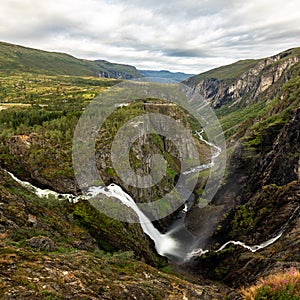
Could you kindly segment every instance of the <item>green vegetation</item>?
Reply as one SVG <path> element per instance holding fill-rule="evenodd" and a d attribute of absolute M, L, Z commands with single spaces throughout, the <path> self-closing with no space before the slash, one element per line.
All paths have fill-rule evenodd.
<path fill-rule="evenodd" d="M 254 60 L 250 59 L 248 60 L 242 60 L 229 65 L 219 67 L 211 70 L 192 77 L 189 79 L 191 79 L 196 83 L 200 82 L 200 81 L 208 79 L 227 80 L 231 80 L 236 79 L 242 75 L 242 74 L 250 69 L 259 63 L 262 60 Z"/>
<path fill-rule="evenodd" d="M 53 75 L 67 75 L 84 77 L 85 76 L 94 76 L 105 75 L 105 77 L 118 78 L 137 78 L 142 76 L 135 67 L 127 65 L 116 64 L 101 60 L 91 61 L 76 58 L 68 54 L 52 52 L 48 52 L 10 44 L 2 42 L 0 42 L 0 63 L 1 68 L 0 75 L 11 75 L 25 72 L 29 73 Z"/>
<path fill-rule="evenodd" d="M 243 299 L 248 300 L 261 300 L 265 299 L 276 300 L 296 300 L 300 298 L 300 272 L 293 267 L 289 267 L 291 269 L 280 272 L 275 273 L 265 278 L 260 279 L 258 283 L 247 288 L 242 289 Z"/>
<path fill-rule="evenodd" d="M 246 205 L 242 205 L 236 208 L 236 212 L 232 221 L 231 222 L 232 229 L 230 233 L 234 236 L 244 237 L 243 236 L 250 231 L 254 223 L 254 211 L 250 211 L 247 207 Z"/>
<path fill-rule="evenodd" d="M 18 175 L 22 175 L 31 170 L 39 170 L 40 175 L 49 180 L 54 178 L 73 177 L 71 158 L 71 146 L 73 133 L 79 118 L 86 105 L 98 94 L 118 82 L 115 80 L 61 76 L 56 77 L 43 75 L 23 74 L 22 75 L 2 77 L 0 79 L 1 84 L 0 97 L 1 101 L 0 108 L 0 164 L 10 169 Z M 16 168 L 16 161 L 20 162 Z"/>
<path fill-rule="evenodd" d="M 218 116 L 224 132 L 226 138 L 229 138 L 238 132 L 241 132 L 241 136 L 249 127 L 249 126 L 253 125 L 255 119 L 266 110 L 265 103 L 262 101 L 257 103 L 252 104 L 244 108 L 237 108 L 233 111 L 229 108 L 230 104 L 225 105 L 221 107 L 221 108 L 217 110 L 217 116 Z"/>

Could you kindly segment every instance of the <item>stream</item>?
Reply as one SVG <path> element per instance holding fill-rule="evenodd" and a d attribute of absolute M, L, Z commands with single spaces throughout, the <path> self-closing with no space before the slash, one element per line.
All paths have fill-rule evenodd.
<path fill-rule="evenodd" d="M 28 182 L 22 181 L 11 173 L 6 171 L 12 178 L 25 188 L 34 193 L 39 197 L 46 197 L 51 196 L 60 199 L 66 199 L 71 202 L 75 203 L 81 199 L 86 200 L 91 199 L 97 195 L 101 194 L 118 199 L 122 203 L 133 210 L 137 215 L 144 233 L 148 235 L 154 242 L 157 253 L 168 258 L 169 260 L 181 262 L 190 260 L 191 258 L 202 255 L 210 251 L 220 252 L 230 244 L 238 245 L 252 252 L 255 252 L 268 246 L 274 243 L 283 235 L 291 221 L 300 211 L 300 207 L 297 208 L 287 222 L 282 226 L 281 230 L 268 240 L 258 245 L 248 245 L 240 241 L 229 241 L 216 250 L 210 250 L 197 248 L 197 239 L 189 232 L 184 223 L 185 216 L 186 212 L 190 209 L 193 203 L 194 199 L 189 199 L 185 204 L 184 208 L 178 214 L 178 219 L 171 224 L 166 233 L 162 233 L 157 229 L 143 212 L 139 208 L 131 196 L 124 192 L 122 188 L 114 183 L 106 187 L 90 187 L 85 195 L 75 196 L 71 194 L 62 194 L 46 189 L 41 189 Z M 184 172 L 187 174 L 197 172 L 211 168 L 214 164 L 215 159 L 220 155 L 221 149 L 215 145 L 205 140 L 202 135 L 203 131 L 196 132 L 200 140 L 210 146 L 212 150 L 212 154 L 210 163 L 195 167 Z"/>

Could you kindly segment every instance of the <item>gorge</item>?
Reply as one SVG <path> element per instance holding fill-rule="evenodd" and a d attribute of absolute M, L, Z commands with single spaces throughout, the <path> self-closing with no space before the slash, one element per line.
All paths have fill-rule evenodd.
<path fill-rule="evenodd" d="M 4 283 L 0 295 L 4 299 L 18 298 L 43 299 L 49 295 L 63 299 L 65 293 L 74 298 L 133 299 L 173 299 L 241 299 L 240 287 L 252 285 L 261 278 L 287 269 L 300 267 L 300 170 L 300 76 L 300 49 L 294 48 L 264 59 L 242 61 L 191 77 L 184 82 L 189 89 L 203 96 L 221 124 L 224 144 L 219 143 L 219 136 L 211 138 L 213 131 L 206 133 L 205 123 L 210 120 L 203 118 L 201 125 L 188 110 L 175 103 L 168 104 L 163 100 L 164 88 L 160 89 L 154 97 L 137 97 L 130 102 L 126 97 L 130 94 L 124 94 L 124 99 L 106 98 L 114 104 L 120 104 L 99 130 L 95 145 L 96 166 L 103 179 L 80 191 L 72 163 L 72 140 L 78 121 L 95 97 L 121 87 L 119 79 L 132 78 L 137 69 L 129 67 L 120 75 L 112 71 L 105 77 L 122 77 L 118 79 L 78 76 L 82 69 L 87 76 L 93 75 L 94 68 L 102 72 L 102 62 L 81 62 L 80 69 L 75 68 L 77 61 L 71 58 L 64 60 L 65 65 L 71 60 L 73 74 L 52 74 L 34 73 L 42 62 L 40 58 L 34 68 L 27 72 L 24 65 L 17 74 L 6 73 L 1 78 L 1 105 L 6 109 L 0 111 L 0 228 L 1 260 L 0 277 Z M 150 159 L 157 154 L 165 157 L 166 173 L 159 186 L 135 190 L 117 176 L 111 158 L 112 137 L 127 123 L 145 133 L 149 126 L 138 118 L 146 114 L 168 115 L 188 129 L 199 155 L 199 164 L 195 165 L 188 160 L 183 170 L 175 144 L 158 132 L 157 128 L 163 128 L 165 122 L 158 120 L 156 129 L 134 141 L 129 156 L 130 167 L 138 174 L 148 174 L 153 166 Z M 181 172 L 184 178 L 198 179 L 191 193 L 170 215 L 155 221 L 142 205 L 159 199 L 177 185 Z M 131 222 L 123 222 L 102 213 L 100 202 L 102 198 L 108 199 L 113 213 L 128 217 Z M 217 172 L 220 160 L 224 162 L 224 176 L 210 178 L 210 170 Z M 188 103 L 194 110 L 205 109 L 205 103 L 196 98 Z M 16 46 L 14 50 L 34 59 L 39 52 L 21 49 Z M 187 135 L 183 134 L 179 141 L 185 149 L 190 150 Z M 64 59 L 63 55 L 50 55 L 49 61 Z M 221 187 L 216 191 L 212 190 L 217 181 Z M 161 207 L 166 211 L 171 210 L 167 205 Z"/>

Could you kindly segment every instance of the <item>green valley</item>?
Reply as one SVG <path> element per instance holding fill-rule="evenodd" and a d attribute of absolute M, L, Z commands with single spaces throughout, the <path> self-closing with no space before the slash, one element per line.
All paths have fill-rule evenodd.
<path fill-rule="evenodd" d="M 198 133 L 202 128 L 191 113 L 181 107 L 166 102 L 161 92 L 161 97 L 140 98 L 120 103 L 111 97 L 115 110 L 98 130 L 95 143 L 97 168 L 106 185 L 113 183 L 120 186 L 139 204 L 154 202 L 170 192 L 177 183 L 181 170 L 180 154 L 172 142 L 157 132 L 153 132 L 133 142 L 128 157 L 132 169 L 139 174 L 148 174 L 152 167 L 148 158 L 158 154 L 164 157 L 166 164 L 166 173 L 159 184 L 146 188 L 135 189 L 129 184 L 125 184 L 115 171 L 111 153 L 114 137 L 120 128 L 138 116 L 154 113 L 169 116 L 188 130 L 200 156 L 200 164 L 207 167 L 193 173 L 197 180 L 191 197 L 169 216 L 153 223 L 165 239 L 178 223 L 188 231 L 195 250 L 188 259 L 174 260 L 159 256 L 154 241 L 146 234 L 144 226 L 119 221 L 107 216 L 84 199 L 74 202 L 52 196 L 40 197 L 11 178 L 7 172 L 42 189 L 48 189 L 64 194 L 82 195 L 74 174 L 72 159 L 72 144 L 74 132 L 80 118 L 92 101 L 114 89 L 125 80 L 142 76 L 135 67 L 99 61 L 80 60 L 66 54 L 41 51 L 0 42 L 0 291 L 0 299 L 196 299 L 241 299 L 242 295 L 250 295 L 249 288 L 268 296 L 268 289 L 256 283 L 263 278 L 287 277 L 286 270 L 300 267 L 299 247 L 300 177 L 300 48 L 291 49 L 265 59 L 245 60 L 191 77 L 184 83 L 207 100 L 220 121 L 226 140 L 226 149 L 220 149 L 227 154 L 226 170 L 221 186 L 210 203 L 201 198 L 213 165 L 211 161 L 216 149 Z M 134 121 L 131 126 L 146 130 L 144 124 Z M 187 137 L 179 137 L 180 144 L 185 146 Z M 299 282 L 292 288 L 297 298 Z M 130 210 L 133 216 L 134 211 L 124 204 L 124 213 Z M 178 245 L 191 242 L 183 239 Z M 229 240 L 234 242 L 222 248 Z M 243 299 L 270 299 L 266 298 L 248 298 Z M 158 126 L 165 128 L 162 121 Z"/>

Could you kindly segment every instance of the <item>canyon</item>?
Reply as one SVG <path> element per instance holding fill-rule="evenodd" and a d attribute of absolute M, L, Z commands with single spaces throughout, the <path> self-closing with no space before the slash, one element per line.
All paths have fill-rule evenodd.
<path fill-rule="evenodd" d="M 28 295 L 29 299 L 41 299 L 43 289 L 50 295 L 63 298 L 63 291 L 73 297 L 86 297 L 104 299 L 157 299 L 161 292 L 166 299 L 240 299 L 240 287 L 254 283 L 260 278 L 292 266 L 299 268 L 300 214 L 300 105 L 300 49 L 294 48 L 265 59 L 242 61 L 191 77 L 184 82 L 192 92 L 201 95 L 206 102 L 190 104 L 200 107 L 207 102 L 212 107 L 222 127 L 226 142 L 226 148 L 213 140 L 184 108 L 174 105 L 167 105 L 160 99 L 140 99 L 133 104 L 118 107 L 98 133 L 96 162 L 106 187 L 98 185 L 85 191 L 81 191 L 72 168 L 72 135 L 82 112 L 97 93 L 103 93 L 119 83 L 106 79 L 64 78 L 58 90 L 55 78 L 21 73 L 16 77 L 0 78 L 6 90 L 2 97 L 8 104 L 15 98 L 31 105 L 25 108 L 11 107 L 0 111 L 1 139 L 0 173 L 1 183 L 1 258 L 3 262 L 0 276 L 6 287 L 1 288 L 1 298 L 6 299 Z M 151 223 L 148 216 L 139 209 L 139 203 L 154 201 L 172 189 L 180 175 L 180 160 L 174 143 L 159 134 L 152 134 L 140 139 L 133 145 L 130 160 L 132 168 L 141 175 L 150 171 L 149 157 L 157 153 L 164 155 L 168 165 L 167 174 L 159 185 L 152 189 L 136 190 L 116 176 L 110 157 L 111 142 L 118 129 L 131 119 L 147 112 L 169 115 L 188 129 L 200 154 L 200 166 L 194 166 L 186 172 L 198 176 L 196 186 L 190 198 L 171 214 L 164 218 Z M 221 186 L 211 200 L 206 202 L 203 192 L 209 178 L 209 172 L 220 153 L 227 158 L 225 174 L 221 181 Z M 122 209 L 132 219 L 131 223 L 122 222 L 104 215 L 93 201 L 99 192 L 106 198 L 123 202 Z M 89 266 L 101 265 L 103 270 L 92 267 L 87 271 L 82 261 Z M 97 276 L 102 279 L 97 289 Z M 184 136 L 179 143 L 187 144 Z M 157 122 L 162 129 L 165 124 Z M 74 281 L 78 287 L 71 287 Z M 146 132 L 146 124 L 141 127 Z"/>

